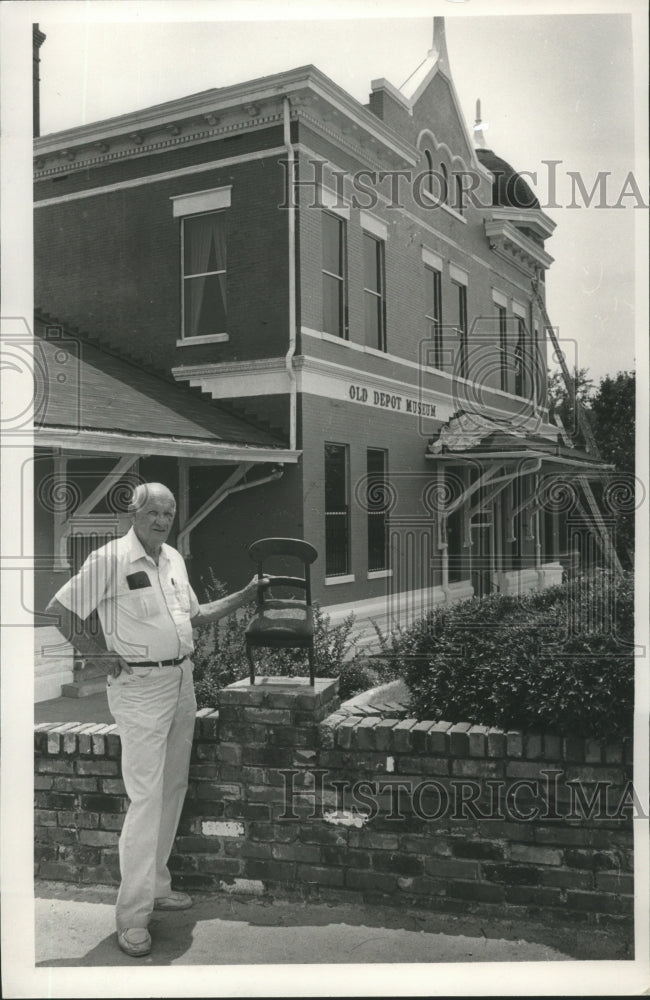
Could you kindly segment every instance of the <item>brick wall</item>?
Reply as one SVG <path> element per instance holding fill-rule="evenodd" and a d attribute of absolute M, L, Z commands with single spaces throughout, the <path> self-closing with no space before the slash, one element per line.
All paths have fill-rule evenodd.
<path fill-rule="evenodd" d="M 252 687 L 244 680 L 221 691 L 219 713 L 206 708 L 198 713 L 190 785 L 171 862 L 178 888 L 331 900 L 352 899 L 457 918 L 474 915 L 520 927 L 532 923 L 583 957 L 631 957 L 633 885 L 632 827 L 629 811 L 620 804 L 630 801 L 631 747 L 536 733 L 504 732 L 486 727 L 356 715 L 338 707 L 337 681 L 320 679 L 312 690 L 305 679 L 267 678 Z M 114 726 L 65 724 L 36 727 L 36 875 L 75 882 L 117 883 L 117 840 L 127 803 L 119 773 L 120 744 Z M 570 790 L 577 784 L 608 816 L 590 815 L 574 794 L 572 816 Z M 524 818 L 537 808 L 537 818 Z"/>

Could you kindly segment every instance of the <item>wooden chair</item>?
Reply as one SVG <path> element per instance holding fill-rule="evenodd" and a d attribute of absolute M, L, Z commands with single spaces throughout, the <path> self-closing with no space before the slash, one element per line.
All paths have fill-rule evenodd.
<path fill-rule="evenodd" d="M 263 538 L 251 544 L 248 550 L 250 556 L 257 564 L 258 579 L 265 575 L 265 569 L 270 559 L 299 560 L 302 564 L 303 576 L 274 576 L 268 585 L 258 585 L 256 614 L 247 627 L 245 636 L 246 653 L 250 668 L 250 683 L 255 684 L 255 668 L 253 653 L 254 648 L 282 649 L 287 648 L 302 648 L 308 651 L 310 684 L 314 686 L 314 628 L 311 596 L 310 567 L 319 554 L 310 543 L 298 539 L 284 538 Z M 269 595 L 269 591 L 278 587 L 304 590 L 304 598 L 277 598 Z M 270 575 L 267 567 L 266 575 Z"/>

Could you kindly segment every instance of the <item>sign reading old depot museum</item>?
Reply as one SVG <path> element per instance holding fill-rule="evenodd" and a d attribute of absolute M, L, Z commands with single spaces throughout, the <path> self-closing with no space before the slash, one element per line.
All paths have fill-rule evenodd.
<path fill-rule="evenodd" d="M 400 394 L 381 391 L 356 384 L 350 384 L 348 391 L 349 397 L 352 401 L 392 411 L 408 413 L 419 416 L 432 417 L 437 417 L 437 407 L 435 403 L 427 402 Z"/>

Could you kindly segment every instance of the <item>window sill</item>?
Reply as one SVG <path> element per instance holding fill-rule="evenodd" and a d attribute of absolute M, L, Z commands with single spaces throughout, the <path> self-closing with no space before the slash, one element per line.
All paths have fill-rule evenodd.
<path fill-rule="evenodd" d="M 355 582 L 355 574 L 348 574 L 350 575 L 334 576 L 325 578 L 325 585 L 330 586 Z"/>
<path fill-rule="evenodd" d="M 370 571 L 367 574 L 367 579 L 370 580 L 388 578 L 393 576 L 393 571 L 389 569 L 382 570 Z"/>
<path fill-rule="evenodd" d="M 210 343 L 223 343 L 229 341 L 229 333 L 219 333 L 217 334 L 189 337 L 176 340 L 176 347 L 184 347 Z"/>

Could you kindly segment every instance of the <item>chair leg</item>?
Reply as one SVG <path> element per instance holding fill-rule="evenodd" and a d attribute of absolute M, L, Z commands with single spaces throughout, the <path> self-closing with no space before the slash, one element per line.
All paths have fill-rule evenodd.
<path fill-rule="evenodd" d="M 253 685 L 255 684 L 255 666 L 251 647 L 247 646 L 246 649 L 246 654 L 249 664 L 249 676 L 250 684 Z"/>
<path fill-rule="evenodd" d="M 314 671 L 314 649 L 312 644 L 308 648 L 309 669 L 310 673 L 310 685 L 314 686 L 315 682 Z"/>

